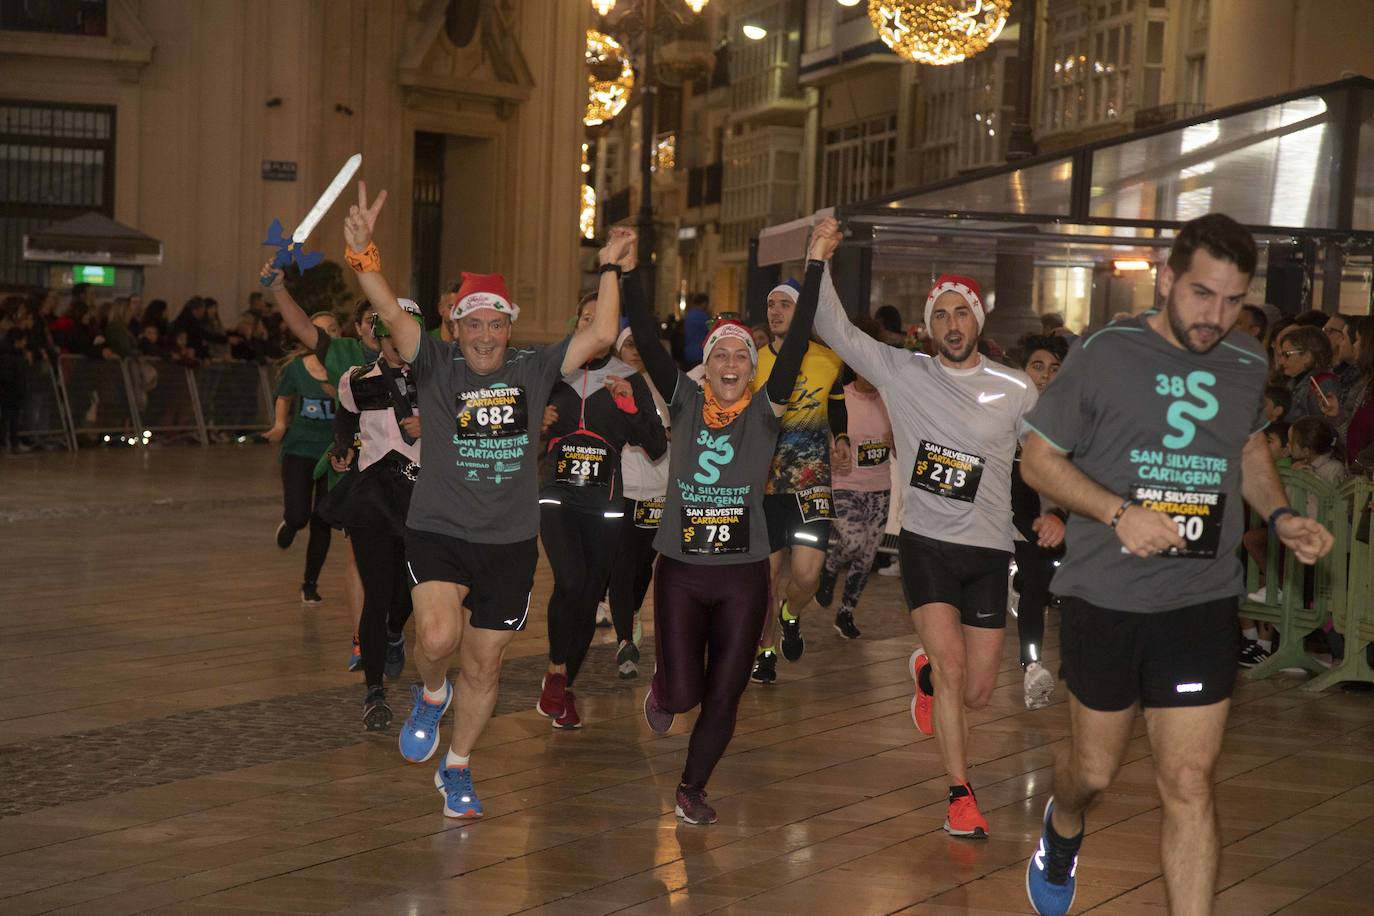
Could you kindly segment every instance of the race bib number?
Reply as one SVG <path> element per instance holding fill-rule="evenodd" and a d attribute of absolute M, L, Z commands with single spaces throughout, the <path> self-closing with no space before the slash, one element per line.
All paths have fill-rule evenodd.
<path fill-rule="evenodd" d="M 970 502 L 975 500 L 985 463 L 984 457 L 922 440 L 918 449 L 910 483 L 912 487 L 953 499 Z"/>
<path fill-rule="evenodd" d="M 1186 542 L 1182 550 L 1170 550 L 1166 555 L 1170 557 L 1196 559 L 1215 559 L 1219 546 L 1224 514 L 1225 494 L 1205 491 L 1178 491 L 1146 486 L 1136 486 L 1131 493 L 1143 508 L 1168 514 L 1176 524 L 1180 536 Z"/>
<path fill-rule="evenodd" d="M 815 486 L 799 491 L 795 494 L 798 502 L 803 524 L 833 518 L 833 504 L 831 488 L 827 486 Z"/>
<path fill-rule="evenodd" d="M 609 485 L 606 463 L 608 452 L 607 447 L 582 443 L 561 442 L 558 447 L 555 466 L 555 478 L 558 482 L 579 487 L 604 486 Z"/>
<path fill-rule="evenodd" d="M 661 498 L 635 501 L 633 518 L 635 527 L 652 530 L 659 527 L 664 509 L 665 500 Z"/>
<path fill-rule="evenodd" d="M 524 389 L 516 387 L 502 387 L 462 392 L 456 395 L 456 416 L 457 436 L 464 438 L 495 438 L 512 436 L 527 431 L 529 426 L 527 402 Z"/>
<path fill-rule="evenodd" d="M 682 546 L 684 554 L 695 555 L 718 555 L 744 553 L 749 551 L 749 523 L 747 507 L 697 507 L 683 506 L 681 513 L 682 535 Z"/>
<path fill-rule="evenodd" d="M 887 461 L 890 453 L 890 448 L 886 440 L 867 440 L 859 443 L 856 450 L 856 463 L 858 467 L 876 467 Z"/>

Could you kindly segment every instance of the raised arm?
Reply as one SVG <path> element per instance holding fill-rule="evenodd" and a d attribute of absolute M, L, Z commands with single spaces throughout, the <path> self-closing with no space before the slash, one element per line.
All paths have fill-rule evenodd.
<path fill-rule="evenodd" d="M 618 263 L 627 248 L 635 244 L 635 233 L 628 228 L 616 227 L 611 230 L 607 243 L 599 252 L 599 263 L 603 269 L 600 274 L 596 309 L 591 323 L 574 334 L 568 346 L 562 368 L 564 374 L 571 373 L 613 345 L 619 330 L 620 310 L 620 292 L 619 275 L 623 270 Z"/>
<path fill-rule="evenodd" d="M 296 302 L 284 286 L 284 272 L 272 266 L 272 262 L 268 261 L 260 271 L 260 277 L 270 279 L 268 293 L 277 307 L 287 328 L 297 340 L 313 352 L 317 349 L 319 340 L 324 334 Z"/>
<path fill-rule="evenodd" d="M 897 350 L 876 340 L 856 327 L 849 318 L 834 287 L 828 263 L 821 284 L 815 322 L 816 333 L 846 364 L 876 387 L 881 388 L 891 381 L 896 366 Z M 839 241 L 840 233 L 838 224 L 832 217 L 819 222 L 813 234 L 813 250 L 817 239 L 825 239 L 829 249 L 822 249 L 823 260 L 828 261 Z"/>
<path fill-rule="evenodd" d="M 634 271 L 636 264 L 634 247 L 632 244 L 620 259 L 623 272 L 621 282 L 626 312 L 635 343 L 650 379 L 662 396 L 671 401 L 678 381 L 678 368 L 672 357 L 659 338 L 656 317 L 651 312 L 645 299 L 640 275 Z"/>
<path fill-rule="evenodd" d="M 789 329 L 779 350 L 765 387 L 776 414 L 781 416 L 791 399 L 803 358 L 809 345 L 815 315 L 820 282 L 825 263 L 813 258 L 808 261 L 802 288 Z"/>
<path fill-rule="evenodd" d="M 409 363 L 416 359 L 423 331 L 418 323 L 409 319 L 381 271 L 380 257 L 372 238 L 376 219 L 386 200 L 387 192 L 383 190 L 369 208 L 365 182 L 358 181 L 358 203 L 351 206 L 344 227 L 348 263 L 354 271 L 364 295 L 385 323 L 392 336 L 397 352 Z"/>

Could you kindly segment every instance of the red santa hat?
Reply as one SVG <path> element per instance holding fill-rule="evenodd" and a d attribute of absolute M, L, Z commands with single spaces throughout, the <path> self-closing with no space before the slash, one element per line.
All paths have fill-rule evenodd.
<path fill-rule="evenodd" d="M 952 274 L 942 274 L 937 279 L 926 300 L 924 310 L 924 318 L 926 326 L 929 330 L 933 308 L 937 299 L 945 292 L 954 292 L 964 299 L 974 312 L 980 333 L 984 325 L 987 313 L 991 311 L 991 307 L 985 305 L 981 297 L 981 288 L 977 281 L 970 277 Z"/>
<path fill-rule="evenodd" d="M 745 342 L 751 359 L 751 364 L 756 366 L 758 358 L 757 349 L 752 333 L 748 327 L 739 321 L 727 319 L 718 321 L 707 336 L 703 348 L 703 363 L 708 359 L 715 345 L 725 338 L 736 338 Z"/>
<path fill-rule="evenodd" d="M 451 320 L 458 320 L 479 309 L 492 309 L 509 317 L 512 322 L 518 319 L 519 307 L 511 303 L 509 293 L 503 276 L 499 274 L 479 274 L 463 272 L 461 285 L 450 313 Z"/>

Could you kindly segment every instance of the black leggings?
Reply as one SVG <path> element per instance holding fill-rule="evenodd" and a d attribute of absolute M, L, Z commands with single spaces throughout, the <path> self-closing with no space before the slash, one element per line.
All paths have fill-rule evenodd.
<path fill-rule="evenodd" d="M 281 457 L 281 470 L 284 504 L 283 518 L 290 528 L 299 531 L 309 525 L 310 531 L 305 560 L 304 582 L 313 584 L 317 583 L 331 543 L 331 528 L 312 511 L 324 497 L 327 490 L 327 477 L 314 480 L 315 459 L 287 454 Z"/>
<path fill-rule="evenodd" d="M 362 664 L 368 686 L 382 686 L 389 633 L 401 633 L 413 610 L 405 565 L 404 539 L 396 535 L 386 526 L 346 529 L 364 590 L 364 603 L 358 631 Z"/>
<path fill-rule="evenodd" d="M 1031 541 L 1016 541 L 1015 546 L 1016 573 L 1013 584 L 1019 595 L 1017 625 L 1020 647 L 1020 660 L 1023 667 L 1033 661 L 1042 661 L 1044 654 L 1043 642 L 1045 613 L 1050 597 L 1050 584 L 1054 569 L 1054 560 L 1063 555 L 1062 548 L 1046 549 Z M 1034 650 L 1033 656 L 1030 648 L 1033 644 Z"/>
<path fill-rule="evenodd" d="M 728 565 L 689 564 L 661 555 L 657 562 L 654 584 L 655 641 L 657 666 L 652 689 L 659 706 L 678 715 L 700 704 L 701 709 L 692 732 L 682 782 L 690 786 L 704 787 L 733 736 L 740 698 L 748 684 L 752 665 L 767 612 L 769 586 L 768 561 Z"/>
<path fill-rule="evenodd" d="M 634 615 L 641 608 L 653 574 L 654 549 L 653 541 L 658 529 L 637 527 L 634 523 L 634 512 L 630 511 L 631 501 L 627 501 L 627 511 L 623 519 L 608 585 L 608 597 L 618 643 L 632 640 Z"/>
<path fill-rule="evenodd" d="M 618 540 L 621 517 L 607 518 L 603 512 L 580 511 L 557 505 L 546 504 L 541 507 L 541 537 L 554 577 L 554 586 L 547 609 L 549 662 L 567 667 L 567 685 L 572 685 L 585 658 L 595 632 L 596 609 L 605 591 L 612 556 Z"/>

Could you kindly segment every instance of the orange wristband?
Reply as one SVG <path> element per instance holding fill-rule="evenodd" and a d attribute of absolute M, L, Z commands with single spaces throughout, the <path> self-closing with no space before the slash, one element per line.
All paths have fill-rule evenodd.
<path fill-rule="evenodd" d="M 346 246 L 345 251 L 346 260 L 351 269 L 358 273 L 380 272 L 380 257 L 379 252 L 374 242 L 369 242 L 367 248 L 360 254 L 354 252 L 351 248 Z"/>

